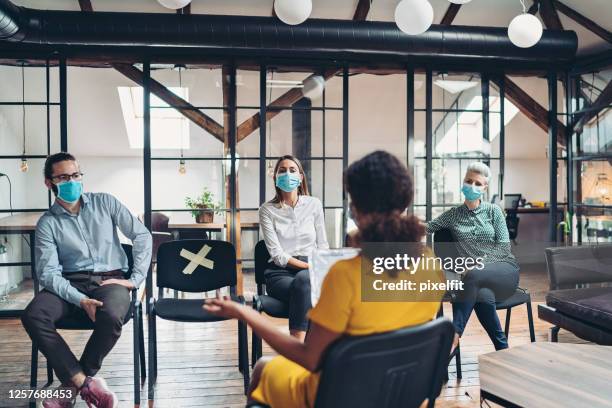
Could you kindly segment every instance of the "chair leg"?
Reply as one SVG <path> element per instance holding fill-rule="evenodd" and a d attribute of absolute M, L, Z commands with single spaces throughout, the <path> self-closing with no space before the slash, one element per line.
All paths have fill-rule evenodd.
<path fill-rule="evenodd" d="M 154 388 L 156 377 L 156 361 L 157 357 L 156 350 L 156 333 L 155 322 L 156 318 L 155 311 L 151 310 L 149 314 L 149 337 L 148 341 L 149 345 L 149 376 L 148 383 L 148 399 L 152 402 L 154 399 Z"/>
<path fill-rule="evenodd" d="M 242 368 L 242 371 L 244 383 L 244 390 L 245 396 L 249 385 L 249 367 L 248 348 L 247 327 L 244 322 L 240 321 L 239 324 L 238 337 L 239 345 L 239 350 L 242 348 L 243 352 L 238 354 L 240 359 L 239 364 Z"/>
<path fill-rule="evenodd" d="M 251 366 L 254 367 L 257 362 L 260 357 L 261 359 L 262 349 L 262 341 L 253 330 L 252 333 L 252 351 Z"/>
<path fill-rule="evenodd" d="M 133 325 L 133 372 L 134 402 L 134 406 L 137 407 L 140 405 L 140 339 L 140 334 L 138 318 L 139 315 L 138 308 L 134 308 L 132 319 Z"/>
<path fill-rule="evenodd" d="M 47 382 L 44 387 L 48 387 L 53 383 L 54 379 L 54 374 L 53 369 L 48 361 L 47 362 L 46 366 L 47 370 Z"/>
<path fill-rule="evenodd" d="M 554 326 L 550 328 L 551 342 L 557 343 L 558 341 L 558 332 L 559 334 L 560 327 L 556 326 Z"/>
<path fill-rule="evenodd" d="M 138 321 L 139 339 L 140 345 L 139 343 L 140 363 L 141 377 L 140 381 L 143 386 L 147 375 L 146 363 L 145 350 L 144 337 L 143 318 L 142 305 L 138 310 Z"/>
<path fill-rule="evenodd" d="M 460 345 L 457 345 L 457 353 L 455 357 L 456 365 L 456 375 L 458 379 L 462 379 L 461 359 Z"/>
<path fill-rule="evenodd" d="M 506 337 L 507 340 L 508 338 L 510 325 L 511 313 L 512 308 L 508 308 L 506 311 L 505 326 L 504 333 Z"/>
<path fill-rule="evenodd" d="M 238 362 L 239 373 L 243 373 L 244 369 L 243 364 L 242 366 L 243 358 L 243 353 L 244 353 L 242 340 L 243 332 L 243 326 L 240 320 L 238 320 L 238 334 L 239 338 L 238 345 Z"/>
<path fill-rule="evenodd" d="M 31 365 L 31 370 L 30 387 L 34 390 L 37 386 L 38 363 L 38 350 L 37 345 L 33 340 L 32 342 Z"/>
<path fill-rule="evenodd" d="M 526 304 L 527 309 L 529 329 L 531 342 L 536 342 L 535 335 L 533 319 L 531 303 L 530 299 Z"/>

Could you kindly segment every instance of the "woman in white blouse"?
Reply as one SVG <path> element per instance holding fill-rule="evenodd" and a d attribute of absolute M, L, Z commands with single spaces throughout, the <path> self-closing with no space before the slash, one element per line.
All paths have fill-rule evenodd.
<path fill-rule="evenodd" d="M 271 258 L 265 271 L 266 288 L 269 295 L 287 303 L 289 307 L 289 329 L 291 335 L 303 340 L 308 326 L 306 314 L 311 307 L 310 285 L 307 258 L 313 248 L 329 248 L 325 230 L 323 207 L 319 199 L 309 196 L 307 184 L 303 168 L 298 159 L 290 155 L 285 155 L 278 160 L 274 169 L 275 197 L 261 206 L 259 210 L 259 217 L 262 235 Z"/>

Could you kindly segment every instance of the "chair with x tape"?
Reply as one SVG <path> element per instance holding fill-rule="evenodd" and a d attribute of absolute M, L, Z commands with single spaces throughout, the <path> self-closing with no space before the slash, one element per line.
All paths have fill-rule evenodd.
<path fill-rule="evenodd" d="M 157 255 L 157 277 L 158 299 L 151 298 L 149 317 L 149 400 L 154 400 L 154 386 L 157 375 L 157 349 L 156 318 L 181 322 L 197 322 L 204 323 L 221 321 L 226 319 L 213 315 L 203 310 L 203 299 L 180 299 L 163 297 L 164 288 L 173 289 L 184 292 L 202 293 L 228 287 L 232 299 L 237 302 L 244 303 L 244 298 L 236 294 L 237 275 L 236 266 L 236 251 L 231 243 L 223 241 L 193 239 L 195 240 L 178 240 L 160 244 Z M 245 323 L 238 321 L 238 368 L 243 375 L 245 394 L 249 381 L 249 373 L 247 329 Z"/>

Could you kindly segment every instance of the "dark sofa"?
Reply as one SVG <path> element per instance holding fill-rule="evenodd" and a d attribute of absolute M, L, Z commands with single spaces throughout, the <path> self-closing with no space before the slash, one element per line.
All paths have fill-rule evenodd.
<path fill-rule="evenodd" d="M 550 282 L 550 291 L 546 297 L 546 305 L 538 305 L 538 317 L 553 324 L 551 331 L 551 340 L 555 342 L 560 328 L 570 331 L 580 338 L 602 345 L 612 345 L 612 245 L 608 244 L 550 248 L 546 249 L 546 259 Z"/>

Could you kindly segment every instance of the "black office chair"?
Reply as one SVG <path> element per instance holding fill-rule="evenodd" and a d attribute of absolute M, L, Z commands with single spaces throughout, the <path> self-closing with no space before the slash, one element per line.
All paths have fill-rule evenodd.
<path fill-rule="evenodd" d="M 446 319 L 441 318 L 421 325 L 386 333 L 363 336 L 347 336 L 332 344 L 323 358 L 321 375 L 314 408 L 348 407 L 355 408 L 377 407 L 384 408 L 418 408 L 424 400 L 428 399 L 428 407 L 434 407 L 435 401 L 440 393 L 446 368 L 446 360 L 451 348 L 454 331 L 452 324 Z M 256 403 L 251 403 L 247 406 L 251 408 L 266 406 Z"/>
<path fill-rule="evenodd" d="M 263 312 L 271 316 L 279 318 L 288 318 L 289 306 L 284 302 L 266 294 L 265 281 L 264 272 L 270 259 L 270 256 L 264 241 L 262 240 L 256 244 L 254 252 L 255 264 L 255 280 L 257 287 L 257 294 L 253 298 L 253 308 L 260 313 Z M 257 361 L 262 355 L 262 340 L 252 330 L 252 365 L 254 366 Z"/>
<path fill-rule="evenodd" d="M 513 307 L 525 304 L 527 309 L 530 338 L 531 342 L 535 342 L 535 333 L 534 329 L 530 295 L 527 290 L 519 287 L 511 297 L 496 303 L 496 310 L 506 310 L 505 326 L 504 331 L 506 338 L 508 338 L 510 325 L 511 311 Z M 449 229 L 444 229 L 437 231 L 434 235 L 434 248 L 437 256 L 443 258 L 452 257 L 450 258 L 458 257 L 459 253 L 455 245 L 450 244 L 456 241 L 452 233 Z M 457 377 L 462 378 L 461 373 L 460 350 L 458 345 L 456 355 Z M 441 306 L 438 316 L 443 316 L 443 310 Z M 436 248 L 435 243 L 439 244 L 444 243 Z M 452 302 L 454 297 L 448 299 Z"/>
<path fill-rule="evenodd" d="M 154 386 L 157 376 L 157 347 L 156 318 L 181 322 L 198 322 L 202 323 L 223 321 L 227 319 L 210 314 L 203 309 L 203 299 L 180 299 L 163 297 L 163 289 L 167 288 L 185 292 L 200 293 L 220 289 L 226 287 L 230 287 L 230 295 L 233 300 L 244 304 L 244 298 L 236 294 L 237 273 L 236 268 L 236 252 L 234 247 L 230 242 L 211 240 L 177 240 L 161 244 L 158 250 L 157 267 L 157 277 L 158 299 L 151 298 L 149 317 L 149 399 L 154 400 Z M 243 374 L 245 394 L 249 381 L 248 344 L 246 323 L 238 321 L 239 370 Z M 212 262 L 211 268 L 202 266 L 197 259 L 193 261 L 187 258 L 196 256 L 206 245 L 209 249 L 203 262 Z"/>
<path fill-rule="evenodd" d="M 133 318 L 133 345 L 134 367 L 134 405 L 140 405 L 140 388 L 144 383 L 146 376 L 146 371 L 142 308 L 137 296 L 137 287 L 131 291 L 131 301 L 129 310 L 124 319 L 124 326 Z M 73 317 L 62 319 L 56 323 L 56 328 L 63 330 L 94 330 L 94 324 L 86 315 L 82 317 Z M 38 358 L 38 350 L 35 344 L 32 345 L 31 369 L 31 377 L 30 384 L 32 388 L 36 388 L 37 384 Z M 126 273 L 126 279 L 131 276 L 133 265 L 132 246 L 127 244 L 121 244 L 128 258 L 128 270 Z M 47 382 L 44 387 L 50 386 L 53 382 L 54 375 L 53 370 L 47 361 Z M 33 279 L 37 280 L 36 275 Z M 39 285 L 36 281 L 35 286 Z"/>

